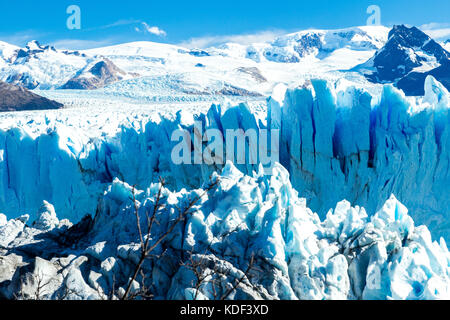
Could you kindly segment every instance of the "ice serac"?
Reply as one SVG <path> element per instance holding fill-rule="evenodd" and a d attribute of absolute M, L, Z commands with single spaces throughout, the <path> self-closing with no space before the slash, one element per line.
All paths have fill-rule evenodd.
<path fill-rule="evenodd" d="M 93 138 L 64 123 L 64 119 L 47 120 L 45 132 L 38 135 L 30 130 L 27 124 L 0 133 L 0 211 L 12 219 L 27 213 L 34 219 L 44 200 L 52 204 L 60 219 L 68 218 L 75 222 L 87 214 L 94 215 L 98 201 L 107 187 L 116 177 L 132 185 L 143 188 L 163 177 L 172 190 L 197 188 L 214 173 L 223 169 L 223 165 L 191 164 L 175 165 L 171 158 L 171 152 L 178 141 L 171 141 L 171 134 L 179 128 L 192 136 L 195 122 L 202 124 L 202 130 L 215 129 L 225 135 L 227 129 L 281 130 L 279 162 L 288 170 L 293 187 L 307 200 L 308 206 L 322 217 L 342 199 L 347 199 L 351 204 L 364 207 L 369 215 L 375 214 L 392 193 L 409 208 L 411 215 L 417 223 L 427 225 L 434 235 L 450 239 L 450 225 L 448 221 L 450 209 L 450 163 L 449 92 L 431 76 L 425 82 L 425 96 L 416 103 L 411 102 L 398 90 L 389 85 L 385 86 L 380 97 L 373 97 L 365 91 L 352 87 L 336 91 L 332 83 L 315 79 L 301 88 L 287 89 L 279 86 L 267 103 L 268 108 L 267 121 L 259 120 L 244 103 L 237 106 L 213 105 L 206 114 L 192 115 L 181 111 L 172 118 L 143 120 L 131 117 L 115 131 Z M 235 164 L 239 170 L 250 175 L 259 169 L 259 164 Z"/>
<path fill-rule="evenodd" d="M 430 102 L 428 106 L 416 111 L 399 91 L 390 86 L 385 86 L 380 100 L 372 109 L 370 95 L 363 91 L 351 88 L 337 94 L 322 81 L 313 81 L 311 90 L 307 88 L 287 92 L 284 102 L 281 124 L 283 132 L 281 145 L 285 147 L 282 153 L 281 163 L 289 169 L 293 185 L 301 194 L 306 196 L 310 207 L 322 214 L 341 199 L 347 199 L 353 204 L 364 206 L 372 215 L 390 195 L 394 194 L 407 205 L 416 221 L 425 224 L 438 235 L 448 236 L 449 226 L 447 220 L 449 209 L 450 180 L 449 163 L 449 140 L 448 136 L 449 116 L 448 93 L 445 88 L 429 76 L 426 86 L 426 101 Z"/>
<path fill-rule="evenodd" d="M 135 293 L 145 286 L 156 299 L 216 299 L 222 297 L 229 299 L 448 299 L 450 295 L 449 261 L 450 256 L 444 240 L 433 241 L 427 227 L 415 225 L 406 208 L 392 195 L 375 215 L 369 218 L 363 207 L 354 207 L 347 201 L 342 201 L 322 219 L 307 207 L 305 199 L 300 198 L 290 182 L 287 170 L 277 163 L 273 168 L 272 175 L 265 175 L 262 169 L 250 176 L 240 171 L 229 161 L 220 174 L 215 173 L 200 189 L 173 192 L 153 182 L 144 190 L 137 190 L 119 179 L 114 180 L 100 199 L 95 218 L 91 223 L 81 223 L 72 227 L 66 223 L 51 218 L 53 210 L 50 204 L 44 203 L 40 211 L 39 228 L 33 228 L 18 219 L 7 220 L 0 215 L 0 253 L 3 257 L 0 261 L 0 297 L 10 298 L 19 293 L 26 299 L 35 299 L 38 292 L 41 299 L 101 299 L 111 294 L 119 299 L 123 294 L 141 254 L 136 214 L 145 225 L 146 212 L 152 212 L 159 192 L 162 205 L 149 238 L 149 244 L 156 247 L 144 264 L 132 287 Z M 173 225 L 182 211 L 192 203 L 192 199 L 199 199 L 191 208 L 183 223 Z M 38 281 L 31 280 L 44 278 L 52 282 L 43 290 L 37 291 Z M 159 243 L 161 237 L 174 225 L 173 232 Z M 193 270 L 207 277 L 200 283 Z M 240 284 L 228 294 L 230 282 Z M 47 228 L 49 220 L 53 228 Z"/>

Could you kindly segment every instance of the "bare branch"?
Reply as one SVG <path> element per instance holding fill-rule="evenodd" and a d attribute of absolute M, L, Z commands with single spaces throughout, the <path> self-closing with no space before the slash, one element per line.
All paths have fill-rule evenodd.
<path fill-rule="evenodd" d="M 143 234 L 141 224 L 139 213 L 139 209 L 135 195 L 135 188 L 132 189 L 132 198 L 134 206 L 134 213 L 136 217 L 140 243 L 141 245 L 141 250 L 140 257 L 132 276 L 129 281 L 122 299 L 125 300 L 129 299 L 132 286 L 140 271 L 145 260 L 148 258 L 152 251 L 156 249 L 168 236 L 172 234 L 178 224 L 186 219 L 192 209 L 197 203 L 199 201 L 219 183 L 219 178 L 209 184 L 209 186 L 199 195 L 197 195 L 189 201 L 187 205 L 183 210 L 179 210 L 179 213 L 177 217 L 172 223 L 166 232 L 160 236 L 151 246 L 150 243 L 150 239 L 154 223 L 158 223 L 157 219 L 156 219 L 159 212 L 164 206 L 162 203 L 162 193 L 164 185 L 164 180 L 160 179 L 160 186 L 155 199 L 155 204 L 153 207 L 153 211 L 151 217 L 146 210 L 147 222 L 147 226 L 146 235 Z"/>

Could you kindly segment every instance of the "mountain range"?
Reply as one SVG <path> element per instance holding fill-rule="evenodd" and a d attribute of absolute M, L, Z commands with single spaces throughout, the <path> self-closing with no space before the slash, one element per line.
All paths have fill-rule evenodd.
<path fill-rule="evenodd" d="M 286 35 L 265 43 L 246 45 L 230 43 L 214 48 L 196 49 L 150 42 L 137 42 L 83 51 L 62 50 L 33 41 L 21 48 L 0 42 L 0 108 L 6 111 L 65 107 L 57 110 L 0 113 L 0 299 L 68 300 L 91 299 L 209 299 L 264 300 L 349 299 L 450 299 L 450 170 L 450 96 L 445 80 L 449 51 L 416 28 L 397 26 L 390 30 L 383 27 L 362 27 L 330 31 L 308 30 Z M 402 86 L 407 95 L 425 87 L 423 97 L 407 97 L 396 87 Z"/>
<path fill-rule="evenodd" d="M 406 95 L 424 95 L 424 82 L 427 75 L 432 75 L 446 87 L 450 88 L 449 70 L 450 53 L 444 48 L 450 43 L 438 43 L 417 28 L 400 25 L 391 29 L 381 26 L 369 26 L 332 30 L 306 30 L 277 37 L 272 41 L 247 45 L 231 43 L 204 49 L 190 49 L 168 44 L 149 42 L 135 42 L 87 50 L 61 50 L 52 46 L 42 45 L 37 41 L 31 41 L 23 49 L 0 41 L 0 80 L 39 92 L 58 100 L 63 92 L 70 90 L 95 90 L 99 94 L 145 101 L 186 100 L 196 100 L 208 97 L 228 96 L 260 98 L 269 96 L 279 82 L 289 86 L 300 86 L 310 79 L 321 78 L 339 83 L 349 81 L 372 92 L 381 90 L 380 84 L 391 83 L 404 91 Z"/>

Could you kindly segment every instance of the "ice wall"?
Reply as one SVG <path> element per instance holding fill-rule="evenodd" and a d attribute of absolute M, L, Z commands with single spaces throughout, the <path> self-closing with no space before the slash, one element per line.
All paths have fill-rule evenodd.
<path fill-rule="evenodd" d="M 374 213 L 391 194 L 395 194 L 409 209 L 416 222 L 427 225 L 437 235 L 448 235 L 450 228 L 448 217 L 450 210 L 450 124 L 448 94 L 444 88 L 432 78 L 427 78 L 426 95 L 423 104 L 428 105 L 421 110 L 415 110 L 400 92 L 389 86 L 385 86 L 380 101 L 371 109 L 371 97 L 365 92 L 351 88 L 336 95 L 325 82 L 319 81 L 312 82 L 312 88 L 288 91 L 281 109 L 281 127 L 282 131 L 281 152 L 282 157 L 281 162 L 290 172 L 293 185 L 302 195 L 306 197 L 311 208 L 323 214 L 341 199 L 346 199 L 355 205 L 364 206 L 369 213 Z M 276 108 L 277 103 L 268 101 Z"/>
<path fill-rule="evenodd" d="M 369 214 L 374 214 L 392 193 L 410 209 L 410 214 L 418 224 L 426 224 L 434 235 L 450 239 L 450 224 L 447 219 L 450 208 L 450 154 L 449 112 L 448 92 L 430 76 L 426 82 L 426 94 L 420 110 L 412 106 L 400 92 L 390 86 L 385 87 L 377 102 L 371 103 L 372 97 L 364 91 L 352 88 L 336 92 L 328 82 L 318 80 L 305 87 L 285 91 L 284 99 L 275 97 L 268 100 L 268 121 L 260 122 L 245 104 L 231 107 L 213 105 L 207 113 L 195 117 L 179 112 L 174 119 L 149 120 L 145 122 L 135 121 L 121 127 L 119 131 L 94 138 L 89 137 L 80 129 L 67 127 L 63 121 L 47 124 L 48 132 L 36 136 L 23 127 L 0 132 L 0 210 L 10 218 L 29 213 L 34 219 L 44 199 L 53 204 L 60 218 L 69 218 L 75 222 L 87 213 L 95 214 L 98 200 L 107 187 L 116 177 L 132 185 L 143 188 L 163 176 L 171 189 L 199 187 L 214 171 L 223 169 L 223 165 L 175 165 L 169 156 L 175 144 L 170 138 L 174 129 L 185 129 L 192 133 L 194 120 L 202 121 L 204 129 L 214 128 L 224 133 L 226 129 L 281 129 L 280 162 L 288 170 L 292 184 L 302 197 L 307 199 L 308 206 L 322 217 L 341 200 L 346 199 L 353 205 L 364 206 Z M 258 170 L 258 165 L 235 165 L 244 175 Z"/>

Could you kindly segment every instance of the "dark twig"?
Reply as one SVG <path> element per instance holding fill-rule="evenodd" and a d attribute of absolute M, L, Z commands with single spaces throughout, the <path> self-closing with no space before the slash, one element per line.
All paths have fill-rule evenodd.
<path fill-rule="evenodd" d="M 186 216 L 189 215 L 191 210 L 200 199 L 201 199 L 218 184 L 219 180 L 217 179 L 213 182 L 199 195 L 190 200 L 185 209 L 179 211 L 178 216 L 165 233 L 160 236 L 151 246 L 150 243 L 150 238 L 152 231 L 153 224 L 158 222 L 156 219 L 158 212 L 165 206 L 161 203 L 162 197 L 162 192 L 164 185 L 164 180 L 160 179 L 160 185 L 151 217 L 146 210 L 147 222 L 146 239 L 142 230 L 137 201 L 135 195 L 135 188 L 132 189 L 132 198 L 134 206 L 134 211 L 137 221 L 137 228 L 138 228 L 141 250 L 140 257 L 132 276 L 122 297 L 123 301 L 129 299 L 130 292 L 134 281 L 135 281 L 141 269 L 144 262 L 155 248 L 171 234 L 179 223 L 185 220 Z"/>

